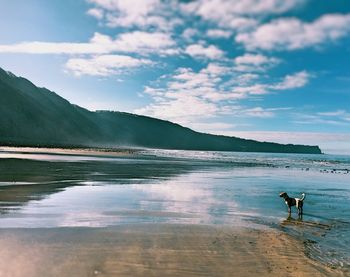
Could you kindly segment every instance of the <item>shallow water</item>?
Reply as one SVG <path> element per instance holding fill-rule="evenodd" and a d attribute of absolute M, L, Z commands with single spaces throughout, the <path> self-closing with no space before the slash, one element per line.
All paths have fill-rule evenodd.
<path fill-rule="evenodd" d="M 350 247 L 350 158 L 346 156 L 244 153 L 153 150 L 144 150 L 136 155 L 128 157 L 97 157 L 28 153 L 0 152 L 0 228 L 26 228 L 75 227 L 79 226 L 92 227 L 101 227 L 124 224 L 141 223 L 152 223 L 217 224 L 247 226 L 258 228 L 277 228 L 304 240 L 310 256 L 331 265 L 349 267 Z M 280 191 L 286 191 L 290 196 L 299 197 L 302 192 L 306 192 L 303 221 L 296 220 L 296 211 L 293 210 L 292 218 L 288 218 L 285 204 L 278 196 Z"/>

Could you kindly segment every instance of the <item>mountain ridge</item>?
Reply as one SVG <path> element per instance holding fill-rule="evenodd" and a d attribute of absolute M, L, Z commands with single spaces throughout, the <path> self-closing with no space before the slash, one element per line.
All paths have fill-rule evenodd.
<path fill-rule="evenodd" d="M 113 111 L 97 111 L 93 112 L 71 103 L 54 92 L 46 88 L 40 88 L 27 79 L 15 75 L 0 68 L 0 145 L 24 146 L 81 147 L 144 147 L 170 149 L 199 150 L 226 151 L 296 153 L 303 153 L 322 154 L 318 146 L 283 144 L 268 142 L 260 142 L 247 139 L 202 133 L 169 121 L 154 118 L 130 113 Z"/>

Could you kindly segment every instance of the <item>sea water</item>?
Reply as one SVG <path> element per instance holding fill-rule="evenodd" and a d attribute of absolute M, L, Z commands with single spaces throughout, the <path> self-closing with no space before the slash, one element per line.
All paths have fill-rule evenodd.
<path fill-rule="evenodd" d="M 220 152 L 165 150 L 146 150 L 140 150 L 134 155 L 124 157 L 65 155 L 56 155 L 52 153 L 36 153 L 8 152 L 4 150 L 0 152 L 0 228 L 102 227 L 124 224 L 143 223 L 165 223 L 227 225 L 257 228 L 275 228 L 288 233 L 303 241 L 310 256 L 332 266 L 350 267 L 350 156 L 286 154 Z M 289 218 L 285 202 L 278 196 L 283 190 L 293 197 L 300 197 L 302 192 L 306 193 L 303 219 L 298 218 L 295 208 Z"/>

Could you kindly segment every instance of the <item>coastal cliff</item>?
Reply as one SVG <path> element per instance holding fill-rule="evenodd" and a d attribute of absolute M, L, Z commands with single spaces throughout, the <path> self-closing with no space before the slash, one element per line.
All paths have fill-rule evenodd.
<path fill-rule="evenodd" d="M 190 129 L 171 122 L 149 117 L 120 112 L 102 111 L 92 112 L 69 102 L 55 93 L 45 88 L 39 88 L 25 78 L 19 77 L 0 68 L 0 145 L 23 146 L 70 147 L 143 147 L 171 149 L 225 151 L 292 153 L 303 153 L 320 154 L 322 150 L 317 146 L 282 144 L 267 142 L 261 142 L 233 137 L 200 133 Z"/>

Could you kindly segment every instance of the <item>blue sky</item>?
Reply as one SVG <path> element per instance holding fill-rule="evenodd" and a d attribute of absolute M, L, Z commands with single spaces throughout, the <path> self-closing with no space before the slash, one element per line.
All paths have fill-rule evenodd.
<path fill-rule="evenodd" d="M 51 0 L 2 0 L 0 12 L 0 67 L 29 79 L 37 85 L 51 89 L 71 102 L 92 110 L 104 109 L 124 111 L 147 115 L 176 122 L 199 131 L 287 143 L 319 144 L 324 151 L 330 153 L 350 153 L 350 2 L 346 0 L 200 0 L 196 1 L 156 0 Z"/>

